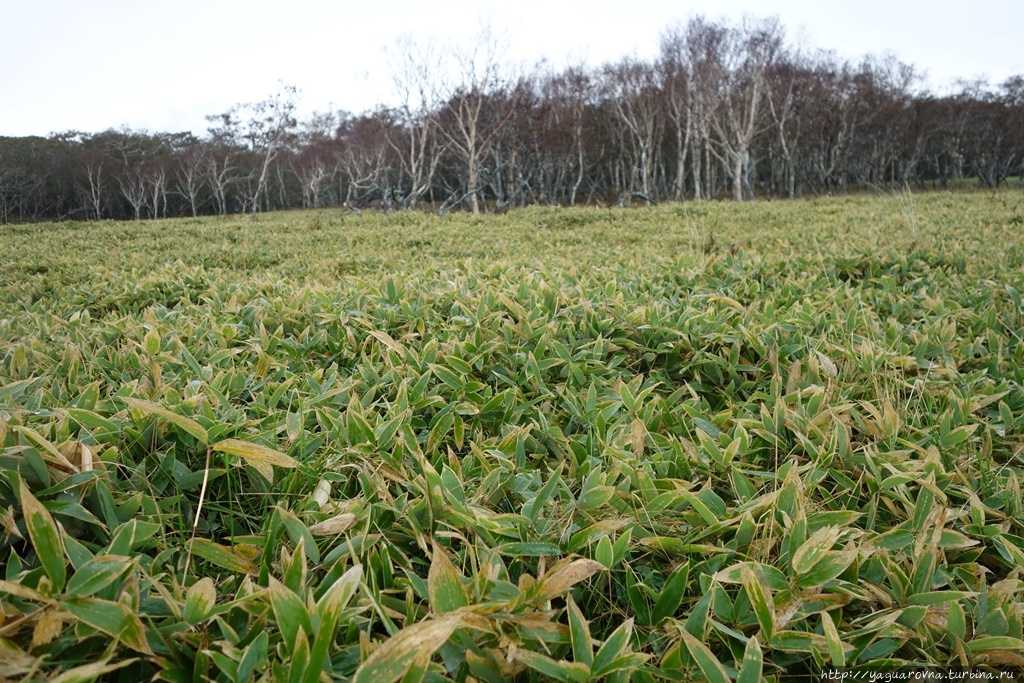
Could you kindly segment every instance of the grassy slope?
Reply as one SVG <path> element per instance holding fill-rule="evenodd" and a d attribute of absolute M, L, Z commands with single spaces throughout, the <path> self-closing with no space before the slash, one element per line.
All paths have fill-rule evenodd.
<path fill-rule="evenodd" d="M 1016 665 L 1023 661 L 1021 566 L 1024 556 L 1020 487 L 1024 401 L 1022 196 L 1008 192 L 752 204 L 692 204 L 623 211 L 529 209 L 498 217 L 292 213 L 264 216 L 256 225 L 236 218 L 2 228 L 0 299 L 0 505 L 5 508 L 4 675 L 138 657 L 111 678 L 284 675 L 285 662 L 346 677 L 382 680 L 426 667 L 428 677 L 505 681 L 509 676 L 670 678 L 682 669 L 737 676 L 745 650 L 767 675 L 833 663 L 916 662 Z M 223 445 L 225 438 L 268 446 L 287 456 Z"/>

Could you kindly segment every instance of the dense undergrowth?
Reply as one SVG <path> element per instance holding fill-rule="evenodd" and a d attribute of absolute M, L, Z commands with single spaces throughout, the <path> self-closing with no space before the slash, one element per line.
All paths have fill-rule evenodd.
<path fill-rule="evenodd" d="M 7 227 L 0 232 L 0 514 L 2 525 L 0 675 L 26 679 L 65 673 L 63 680 L 457 680 L 756 681 L 838 665 L 933 664 L 1014 668 L 1024 663 L 1024 510 L 1020 491 L 1024 452 L 1024 246 L 1020 192 L 906 196 L 742 205 L 699 203 L 622 211 L 527 209 L 498 217 L 292 213 L 242 218 Z"/>

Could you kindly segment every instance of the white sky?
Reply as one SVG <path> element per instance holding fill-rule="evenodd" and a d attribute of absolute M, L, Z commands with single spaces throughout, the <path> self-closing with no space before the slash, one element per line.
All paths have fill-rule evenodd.
<path fill-rule="evenodd" d="M 711 18 L 778 15 L 790 38 L 852 58 L 889 51 L 928 73 L 931 86 L 941 89 L 954 79 L 987 76 L 994 84 L 1024 70 L 1024 0 L 987 0 L 975 3 L 945 0 L 591 0 L 587 2 L 556 0 L 381 0 L 291 0 L 283 3 L 264 0 L 173 0 L 0 0 L 0 136 L 41 135 L 72 129 L 94 132 L 124 125 L 140 130 L 206 132 L 205 114 L 222 113 L 236 103 L 264 99 L 282 80 L 301 89 L 301 114 L 338 108 L 357 112 L 393 99 L 382 50 L 403 33 L 421 42 L 431 36 L 441 42 L 472 37 L 482 18 L 509 35 L 509 60 L 531 64 L 543 55 L 558 67 L 581 59 L 595 65 L 627 55 L 654 57 L 662 30 L 697 13 Z"/>

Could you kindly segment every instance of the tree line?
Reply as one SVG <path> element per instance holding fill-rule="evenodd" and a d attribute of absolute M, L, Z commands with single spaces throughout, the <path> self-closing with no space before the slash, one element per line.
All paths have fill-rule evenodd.
<path fill-rule="evenodd" d="M 596 67 L 581 64 L 556 70 L 544 61 L 528 70 L 504 65 L 502 41 L 486 29 L 464 48 L 400 40 L 387 57 L 397 103 L 362 113 L 328 112 L 297 119 L 297 90 L 286 86 L 266 99 L 210 116 L 206 135 L 123 129 L 92 133 L 72 131 L 43 137 L 0 137 L 0 223 L 52 219 L 132 219 L 342 206 L 358 212 L 364 208 L 499 211 L 523 205 L 627 204 L 690 199 L 794 198 L 883 185 L 942 186 L 970 178 L 991 189 L 1024 174 L 1024 75 L 994 87 L 980 81 L 961 83 L 944 95 L 921 89 L 921 72 L 890 57 L 851 61 L 825 51 L 809 51 L 790 44 L 778 20 L 713 21 L 699 17 L 664 31 L 657 59 L 626 58 Z"/>

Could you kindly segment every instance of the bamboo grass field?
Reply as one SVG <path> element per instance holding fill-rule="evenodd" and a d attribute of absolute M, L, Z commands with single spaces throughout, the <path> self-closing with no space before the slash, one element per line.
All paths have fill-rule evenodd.
<path fill-rule="evenodd" d="M 304 211 L 242 217 L 22 225 L 0 227 L 0 609 L 0 677 L 10 680 L 213 681 L 692 681 L 776 681 L 833 667 L 960 666 L 1000 672 L 1024 666 L 1024 300 L 1024 192 L 886 194 L 780 202 L 670 204 L 644 208 L 526 208 L 499 215 Z"/>

